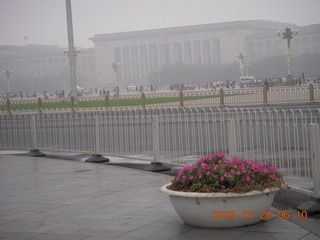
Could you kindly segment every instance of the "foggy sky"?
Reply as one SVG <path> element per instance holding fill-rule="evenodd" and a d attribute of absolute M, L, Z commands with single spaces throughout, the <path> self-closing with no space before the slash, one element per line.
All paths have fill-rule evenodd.
<path fill-rule="evenodd" d="M 75 46 L 80 47 L 93 47 L 93 42 L 87 39 L 96 34 L 168 27 L 243 20 L 252 20 L 261 19 L 295 24 L 302 26 L 320 23 L 320 0 L 71 0 Z M 0 45 L 15 45 L 38 44 L 58 45 L 62 47 L 67 47 L 66 5 L 65 0 L 0 0 Z"/>

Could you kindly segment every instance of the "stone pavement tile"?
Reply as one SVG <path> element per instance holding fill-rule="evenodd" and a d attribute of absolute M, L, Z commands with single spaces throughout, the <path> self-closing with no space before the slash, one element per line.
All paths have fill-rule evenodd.
<path fill-rule="evenodd" d="M 4 232 L 0 231 L 0 239 L 31 239 L 39 235 L 39 234 L 32 233 L 28 233 L 12 232 Z"/>
<path fill-rule="evenodd" d="M 189 232 L 191 230 L 187 230 L 182 228 L 181 229 L 177 228 L 162 228 L 161 230 L 147 235 L 145 237 L 150 239 L 159 240 L 164 240 L 173 239 L 176 237 L 180 236 Z M 130 232 L 127 236 L 129 235 L 130 237 Z M 184 239 L 188 239 L 190 238 L 186 238 Z"/>
<path fill-rule="evenodd" d="M 49 229 L 48 234 L 55 234 L 57 233 L 65 235 L 75 235 L 76 232 L 85 230 L 86 229 L 89 227 L 95 225 L 89 222 L 83 223 L 76 222 L 76 223 L 65 224 L 65 225 L 51 231 Z"/>
<path fill-rule="evenodd" d="M 303 219 L 297 218 L 292 218 L 294 219 L 290 219 L 290 221 L 307 230 L 320 237 L 320 219 L 312 218 Z"/>
<path fill-rule="evenodd" d="M 169 216 L 158 221 L 152 222 L 154 223 L 149 224 L 149 226 L 153 227 L 164 228 L 162 229 L 171 228 L 175 228 L 180 229 L 191 230 L 195 228 L 191 226 L 184 223 L 181 219 L 176 213 L 175 215 L 171 216 Z"/>
<path fill-rule="evenodd" d="M 0 231 L 3 232 L 15 232 L 20 233 L 18 232 L 38 233 L 46 233 L 52 231 L 58 232 L 60 228 L 65 227 L 71 224 L 67 224 L 60 222 L 55 222 L 45 221 L 44 219 L 41 221 L 31 221 L 28 219 L 22 219 L 24 220 L 15 221 L 0 225 Z"/>
<path fill-rule="evenodd" d="M 76 203 L 78 204 L 74 204 L 68 205 L 63 208 L 60 208 L 65 212 L 73 213 L 71 212 L 84 213 L 100 212 L 102 211 L 103 213 L 105 209 L 108 209 L 104 206 L 98 205 L 91 205 L 83 203 Z M 111 209 L 111 206 L 110 207 Z"/>
<path fill-rule="evenodd" d="M 308 233 L 308 231 L 293 223 L 287 220 L 275 218 L 273 219 L 268 221 L 263 224 L 260 225 L 255 228 L 254 231 L 259 232 L 263 232 L 282 233 L 291 233 L 304 234 L 304 235 Z"/>
<path fill-rule="evenodd" d="M 269 240 L 298 240 L 302 239 L 305 235 L 306 234 L 298 233 L 275 233 L 275 234 L 268 238 L 266 239 Z"/>
<path fill-rule="evenodd" d="M 74 233 L 76 235 L 82 235 L 102 237 L 104 236 L 113 237 L 117 237 L 127 233 L 135 230 L 137 228 L 133 226 L 125 226 L 113 224 L 112 222 L 105 222 L 103 223 L 97 224 L 95 225 L 82 230 L 80 230 Z"/>
<path fill-rule="evenodd" d="M 18 213 L 13 215 L 7 216 L 1 219 L 1 221 L 8 222 L 21 219 L 21 218 L 25 218 L 30 216 L 35 215 L 35 213 L 31 211 L 27 211 L 27 212 Z"/>
<path fill-rule="evenodd" d="M 272 232 L 246 232 L 236 238 L 236 240 L 255 240 L 259 239 L 260 240 L 264 240 L 268 239 L 274 235 L 276 234 Z"/>
<path fill-rule="evenodd" d="M 42 234 L 37 236 L 31 239 L 34 240 L 56 240 L 60 239 L 67 240 L 81 240 L 86 239 L 87 236 L 73 235 L 56 234 Z"/>
<path fill-rule="evenodd" d="M 0 232 L 15 233 L 25 232 L 29 230 L 27 229 L 30 229 L 30 225 L 24 221 L 23 222 L 19 221 L 14 221 L 16 222 L 11 222 L 3 224 L 0 225 Z"/>
<path fill-rule="evenodd" d="M 235 231 L 231 231 L 224 229 L 219 229 L 199 228 L 195 228 L 182 234 L 171 239 L 169 240 L 182 240 L 186 239 L 191 240 L 204 240 L 208 239 L 213 240 L 225 240 L 238 239 L 239 236 L 245 232 L 240 229 L 242 228 L 236 229 L 233 230 Z M 258 238 L 257 238 L 257 239 L 261 240 Z"/>
<path fill-rule="evenodd" d="M 320 240 L 320 237 L 319 237 L 312 233 L 310 233 L 305 236 L 306 237 L 301 238 L 301 240 Z"/>
<path fill-rule="evenodd" d="M 144 216 L 134 215 L 134 217 L 140 217 L 124 224 L 123 226 L 132 226 L 136 228 L 136 229 L 147 226 L 160 220 L 164 218 L 165 217 L 160 218 L 157 216 Z"/>
<path fill-rule="evenodd" d="M 83 240 L 136 240 L 138 239 L 133 239 L 118 237 L 98 237 L 94 236 L 96 237 L 88 237 Z M 145 240 L 154 240 L 152 239 L 142 239 Z"/>
<path fill-rule="evenodd" d="M 154 238 L 154 235 L 164 230 L 157 227 L 151 227 L 147 225 L 143 227 L 135 228 L 135 229 L 124 234 L 119 235 L 120 237 L 125 238 L 142 239 L 146 239 L 144 238 L 151 239 L 158 240 Z"/>

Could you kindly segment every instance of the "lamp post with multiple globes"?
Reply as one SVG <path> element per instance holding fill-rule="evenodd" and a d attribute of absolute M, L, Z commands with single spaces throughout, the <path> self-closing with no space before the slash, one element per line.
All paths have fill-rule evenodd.
<path fill-rule="evenodd" d="M 287 64 L 288 72 L 287 81 L 286 81 L 288 85 L 292 85 L 292 81 L 291 68 L 290 58 L 292 53 L 291 43 L 291 39 L 293 39 L 293 37 L 297 35 L 298 31 L 296 30 L 292 30 L 292 29 L 288 27 L 281 31 L 278 31 L 278 36 L 282 38 L 284 40 L 285 48 L 285 54 L 287 57 Z"/>
<path fill-rule="evenodd" d="M 110 65 L 113 70 L 115 75 L 114 80 L 114 86 L 116 89 L 117 85 L 117 69 L 120 65 L 120 63 L 118 62 L 114 62 L 111 64 Z"/>
<path fill-rule="evenodd" d="M 10 75 L 14 72 L 11 70 L 7 69 L 3 71 L 5 74 L 7 78 L 7 83 L 8 93 L 9 95 L 11 90 L 10 87 Z"/>

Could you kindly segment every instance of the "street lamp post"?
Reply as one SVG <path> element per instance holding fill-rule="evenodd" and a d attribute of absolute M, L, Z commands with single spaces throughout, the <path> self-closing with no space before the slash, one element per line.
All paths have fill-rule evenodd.
<path fill-rule="evenodd" d="M 239 54 L 235 56 L 238 58 L 240 66 L 241 77 L 244 77 L 244 69 L 246 64 L 245 62 L 245 58 L 246 54 L 244 53 L 239 53 Z"/>
<path fill-rule="evenodd" d="M 120 65 L 120 63 L 116 62 L 114 62 L 111 64 L 110 65 L 113 70 L 115 75 L 114 78 L 114 87 L 117 87 L 117 69 Z"/>
<path fill-rule="evenodd" d="M 8 93 L 9 95 L 11 90 L 10 87 L 10 75 L 14 72 L 11 70 L 7 69 L 3 71 L 5 74 L 7 78 L 7 83 Z"/>
<path fill-rule="evenodd" d="M 159 85 L 160 83 L 160 72 L 164 71 L 160 68 L 156 69 L 153 71 L 157 73 L 157 81 Z"/>
<path fill-rule="evenodd" d="M 288 70 L 287 83 L 288 85 L 292 85 L 291 67 L 290 58 L 292 53 L 291 44 L 291 39 L 294 39 L 292 38 L 298 34 L 297 30 L 292 30 L 292 29 L 288 27 L 281 31 L 278 31 L 278 36 L 282 38 L 284 40 L 285 46 L 285 54 L 287 57 L 287 66 Z"/>

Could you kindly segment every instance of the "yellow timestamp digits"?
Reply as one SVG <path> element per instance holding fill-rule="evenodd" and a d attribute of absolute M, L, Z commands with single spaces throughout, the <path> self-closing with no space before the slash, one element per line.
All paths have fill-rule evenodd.
<path fill-rule="evenodd" d="M 242 211 L 238 213 L 237 212 L 233 210 L 234 211 L 212 211 L 212 219 L 237 219 L 235 218 L 241 219 L 239 218 L 244 219 L 259 218 L 262 220 L 268 220 L 272 218 L 273 216 L 271 211 L 260 211 L 259 214 L 254 214 L 256 213 L 252 210 Z M 279 219 L 287 219 L 295 217 L 303 219 L 305 219 L 308 217 L 308 213 L 305 211 L 298 211 L 294 212 L 284 211 L 279 211 L 276 213 L 274 213 L 274 216 Z"/>

